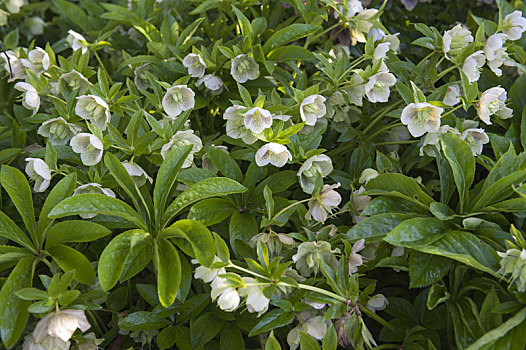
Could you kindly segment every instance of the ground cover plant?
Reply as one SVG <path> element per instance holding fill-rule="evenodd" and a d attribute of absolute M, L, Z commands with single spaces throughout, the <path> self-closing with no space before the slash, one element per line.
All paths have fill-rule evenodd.
<path fill-rule="evenodd" d="M 526 74 L 525 1 L 373 0 L 191 0 L 65 1 L 1 0 L 2 61 L 0 88 L 0 346 L 9 349 L 428 349 L 524 349 L 526 343 Z"/>

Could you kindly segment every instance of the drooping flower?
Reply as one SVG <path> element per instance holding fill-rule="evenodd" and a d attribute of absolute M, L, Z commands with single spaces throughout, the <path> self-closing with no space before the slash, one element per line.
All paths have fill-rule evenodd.
<path fill-rule="evenodd" d="M 483 92 L 477 105 L 477 110 L 479 118 L 486 124 L 492 124 L 490 120 L 490 115 L 495 115 L 502 119 L 506 119 L 511 118 L 513 112 L 510 108 L 505 105 L 507 94 L 506 90 L 499 86 L 488 89 Z"/>
<path fill-rule="evenodd" d="M 359 266 L 363 265 L 363 258 L 358 252 L 365 248 L 365 243 L 364 245 L 365 240 L 364 239 L 360 239 L 353 244 L 349 258 L 349 272 L 352 276 L 352 274 L 357 272 Z"/>
<path fill-rule="evenodd" d="M 272 116 L 269 111 L 259 107 L 255 107 L 244 113 L 244 123 L 245 127 L 254 133 L 258 134 L 262 132 L 266 129 L 272 127 Z"/>
<path fill-rule="evenodd" d="M 27 28 L 28 26 L 30 32 L 33 36 L 37 35 L 41 35 L 44 33 L 44 29 L 47 24 L 46 23 L 41 17 L 35 16 L 31 16 L 27 21 Z"/>
<path fill-rule="evenodd" d="M 103 188 L 101 184 L 95 183 L 90 183 L 79 186 L 75 189 L 72 195 L 89 194 L 101 194 L 105 195 L 109 197 L 116 198 L 115 193 L 111 189 L 107 188 Z M 95 213 L 83 213 L 78 215 L 84 219 L 89 219 L 98 215 Z"/>
<path fill-rule="evenodd" d="M 404 125 L 407 125 L 409 131 L 413 137 L 419 137 L 423 135 L 427 132 L 437 132 L 440 127 L 441 122 L 440 120 L 443 109 L 426 102 L 422 102 L 418 103 L 411 103 L 402 110 L 401 121 Z"/>
<path fill-rule="evenodd" d="M 22 59 L 19 58 L 19 54 L 11 50 L 8 51 L 4 51 L 4 54 L 0 55 L 0 57 L 5 61 L 4 70 L 10 73 L 11 75 L 8 80 L 10 82 L 20 79 L 26 79 L 26 74 Z"/>
<path fill-rule="evenodd" d="M 23 92 L 22 104 L 26 109 L 33 110 L 33 115 L 37 113 L 40 107 L 40 99 L 39 95 L 37 91 L 31 84 L 23 82 L 17 82 L 14 87 L 19 91 Z"/>
<path fill-rule="evenodd" d="M 57 337 L 45 336 L 41 341 L 37 343 L 34 338 L 33 334 L 29 334 L 26 338 L 23 345 L 23 350 L 66 350 L 70 349 L 70 345 L 71 345 L 69 341 L 65 342 Z"/>
<path fill-rule="evenodd" d="M 106 128 L 111 116 L 108 104 L 101 97 L 94 95 L 85 95 L 77 97 L 77 103 L 75 107 L 75 112 L 79 117 L 83 119 L 88 120 L 99 129 L 103 132 Z"/>
<path fill-rule="evenodd" d="M 500 263 L 501 267 L 498 272 L 504 276 L 511 274 L 510 279 L 510 284 L 515 283 L 516 286 L 519 292 L 523 292 L 526 291 L 526 250 L 524 249 L 521 250 L 513 248 L 515 249 L 509 249 L 505 252 L 496 252 L 501 258 Z"/>
<path fill-rule="evenodd" d="M 83 339 L 81 340 L 76 339 L 77 343 L 70 349 L 72 350 L 98 350 L 100 344 L 105 340 L 102 338 L 96 338 L 96 337 L 95 333 L 91 332 L 83 336 Z"/>
<path fill-rule="evenodd" d="M 347 10 L 346 17 L 349 18 L 353 17 L 364 10 L 363 6 L 360 0 L 344 0 L 346 3 Z"/>
<path fill-rule="evenodd" d="M 206 69 L 206 64 L 200 54 L 189 53 L 183 60 L 182 63 L 188 70 L 188 74 L 189 74 L 193 77 L 201 78 L 204 74 Z"/>
<path fill-rule="evenodd" d="M 360 188 L 352 192 L 350 200 L 351 206 L 354 211 L 351 214 L 354 222 L 357 223 L 366 218 L 359 216 L 359 214 L 370 202 L 372 198 L 366 195 L 360 195 L 367 190 L 361 185 Z"/>
<path fill-rule="evenodd" d="M 87 91 L 89 87 L 91 84 L 87 78 L 76 70 L 72 70 L 71 72 L 65 73 L 60 76 L 59 81 L 65 81 L 73 90 L 78 89 L 79 89 L 79 93 L 82 94 Z"/>
<path fill-rule="evenodd" d="M 70 145 L 75 153 L 80 153 L 82 162 L 84 165 L 89 166 L 95 165 L 100 162 L 102 158 L 103 150 L 104 149 L 102 141 L 96 136 L 92 134 L 86 133 L 79 133 L 71 138 Z"/>
<path fill-rule="evenodd" d="M 69 123 L 62 117 L 57 117 L 59 118 L 50 119 L 44 122 L 39 128 L 37 132 L 40 135 L 47 138 L 51 143 L 54 146 L 67 144 L 70 139 L 81 131 L 81 128 L 75 124 Z"/>
<path fill-rule="evenodd" d="M 449 30 L 444 33 L 443 38 L 443 51 L 447 59 L 454 60 L 457 55 L 474 40 L 473 35 L 472 37 L 471 32 L 460 24 L 457 24 L 456 26 Z"/>
<path fill-rule="evenodd" d="M 464 130 L 460 137 L 468 143 L 472 150 L 474 156 L 481 154 L 483 149 L 483 145 L 489 143 L 489 138 L 484 129 L 478 128 L 472 128 Z"/>
<path fill-rule="evenodd" d="M 33 189 L 36 192 L 43 192 L 49 187 L 51 178 L 51 172 L 49 167 L 42 159 L 36 158 L 25 158 L 26 163 L 27 162 L 25 170 L 26 174 L 35 182 Z"/>
<path fill-rule="evenodd" d="M 396 84 L 396 77 L 392 73 L 386 72 L 380 72 L 370 77 L 364 87 L 366 95 L 370 102 L 374 103 L 379 102 L 387 102 L 389 98 L 390 94 L 390 87 Z"/>
<path fill-rule="evenodd" d="M 28 52 L 28 59 L 22 59 L 23 65 L 38 76 L 39 76 L 44 72 L 50 67 L 50 60 L 49 56 L 46 51 L 39 47 L 38 47 Z"/>
<path fill-rule="evenodd" d="M 290 248 L 295 246 L 294 239 L 284 234 L 271 231 L 268 233 L 261 233 L 252 237 L 250 243 L 252 247 L 257 247 L 257 242 L 261 240 L 267 246 L 270 256 L 276 256 L 280 254 L 284 246 Z"/>
<path fill-rule="evenodd" d="M 490 68 L 499 78 L 502 74 L 502 70 L 499 68 L 509 60 L 508 55 L 504 46 L 503 46 L 508 37 L 506 34 L 501 33 L 497 33 L 489 37 L 484 48 L 484 52 L 487 60 L 487 63 Z"/>
<path fill-rule="evenodd" d="M 249 55 L 245 54 L 241 54 L 231 59 L 231 69 L 230 73 L 235 80 L 240 83 L 244 83 L 249 80 L 254 80 L 258 78 L 260 73 L 259 71 L 259 67 L 254 58 Z"/>
<path fill-rule="evenodd" d="M 313 316 L 309 309 L 300 313 L 298 317 L 300 321 L 300 324 L 294 328 L 288 333 L 287 338 L 287 342 L 291 350 L 296 350 L 300 344 L 300 335 L 299 331 L 302 331 L 308 334 L 314 338 L 318 340 L 322 340 L 326 334 L 327 328 L 327 322 L 323 321 L 323 317 L 318 315 L 317 316 Z"/>
<path fill-rule="evenodd" d="M 265 166 L 269 163 L 277 167 L 281 167 L 285 165 L 288 160 L 292 160 L 292 156 L 286 147 L 286 146 L 280 144 L 274 143 L 267 143 L 258 150 L 255 155 L 255 160 L 257 165 L 261 167 Z"/>
<path fill-rule="evenodd" d="M 87 52 L 88 48 L 88 43 L 84 37 L 80 34 L 72 30 L 69 30 L 68 33 L 66 40 L 71 47 L 74 51 L 81 49 L 81 50 L 83 54 Z"/>
<path fill-rule="evenodd" d="M 321 118 L 326 115 L 325 97 L 318 95 L 310 95 L 302 100 L 300 107 L 300 114 L 301 118 L 305 123 L 306 125 L 310 125 L 312 126 L 316 124 L 317 119 Z"/>
<path fill-rule="evenodd" d="M 254 143 L 258 139 L 251 131 L 246 128 L 244 121 L 244 111 L 246 111 L 246 108 L 238 105 L 233 105 L 235 106 L 228 107 L 223 115 L 223 119 L 227 120 L 226 125 L 226 132 L 227 136 L 237 139 L 241 138 L 245 143 L 250 144 Z"/>
<path fill-rule="evenodd" d="M 84 332 L 90 328 L 91 326 L 87 319 L 83 310 L 59 310 L 48 314 L 41 319 L 37 324 L 33 332 L 33 337 L 36 344 L 41 343 L 46 337 L 58 338 L 67 343 L 77 328 Z"/>
<path fill-rule="evenodd" d="M 218 275 L 227 273 L 224 267 L 218 268 L 208 267 L 200 265 L 195 269 L 194 274 L 194 278 L 197 279 L 201 279 L 203 282 L 208 283 L 212 282 L 214 279 L 219 278 Z M 216 255 L 214 258 L 214 263 L 217 262 L 221 261 Z M 198 263 L 198 259 L 192 259 L 192 261 L 191 262 L 195 264 Z"/>
<path fill-rule="evenodd" d="M 462 69 L 468 78 L 470 84 L 477 81 L 480 77 L 480 70 L 485 63 L 486 62 L 486 58 L 483 50 L 479 50 L 468 56 L 465 60 Z"/>
<path fill-rule="evenodd" d="M 503 33 L 507 35 L 508 39 L 513 41 L 521 39 L 522 35 L 526 30 L 526 18 L 523 17 L 521 11 L 517 10 L 505 16 L 505 17 L 502 23 Z"/>
<path fill-rule="evenodd" d="M 240 296 L 237 290 L 231 286 L 227 283 L 226 279 L 222 278 L 218 276 L 212 281 L 211 286 L 211 297 L 214 302 L 217 298 L 217 303 L 221 310 L 228 312 L 232 312 L 239 306 L 240 302 Z"/>
<path fill-rule="evenodd" d="M 193 162 L 194 157 L 194 153 L 199 152 L 203 147 L 201 139 L 196 135 L 195 135 L 193 130 L 186 130 L 182 131 L 179 131 L 173 135 L 169 142 L 162 147 L 161 151 L 160 153 L 164 160 L 168 154 L 174 149 L 187 145 L 192 145 L 193 147 L 189 154 L 187 158 L 184 162 L 182 168 L 187 168 L 191 166 Z"/>
<path fill-rule="evenodd" d="M 459 84 L 452 84 L 450 85 L 449 85 L 445 96 L 443 101 L 445 105 L 453 106 L 459 103 L 460 103 L 460 96 L 461 96 Z"/>
<path fill-rule="evenodd" d="M 340 187 L 339 183 L 332 185 L 324 185 L 322 189 L 318 195 L 314 196 L 309 200 L 308 205 L 308 210 L 305 216 L 307 220 L 313 219 L 319 222 L 325 222 L 329 213 L 335 208 L 339 205 L 342 199 L 339 193 L 333 189 Z"/>
<path fill-rule="evenodd" d="M 292 261 L 296 264 L 296 268 L 301 275 L 308 277 L 313 273 L 315 274 L 319 271 L 322 260 L 327 264 L 330 264 L 333 259 L 333 253 L 339 253 L 339 249 L 332 250 L 330 243 L 323 241 L 319 241 L 317 242 L 303 242 L 298 247 L 297 253 L 292 256 Z"/>
<path fill-rule="evenodd" d="M 221 93 L 223 89 L 223 84 L 224 84 L 222 79 L 216 76 L 211 74 L 206 74 L 208 75 L 205 75 L 196 82 L 196 86 L 198 86 L 198 87 L 204 83 L 205 87 L 210 90 L 213 95 L 217 95 Z"/>
<path fill-rule="evenodd" d="M 320 154 L 311 157 L 304 162 L 300 168 L 297 174 L 299 177 L 300 184 L 304 192 L 309 194 L 312 193 L 315 187 L 315 181 L 318 174 L 320 174 L 322 178 L 328 175 L 332 172 L 333 168 L 331 158 L 324 154 Z"/>
<path fill-rule="evenodd" d="M 147 90 L 150 86 L 150 82 L 146 73 L 153 73 L 153 71 L 150 63 L 145 63 L 135 68 L 134 73 L 134 83 L 138 89 L 143 90 Z"/>
<path fill-rule="evenodd" d="M 374 312 L 379 311 L 381 311 L 385 309 L 389 303 L 386 297 L 382 294 L 376 294 L 369 299 L 366 305 L 367 308 Z"/>
<path fill-rule="evenodd" d="M 351 85 L 346 91 L 348 98 L 349 96 L 350 103 L 360 107 L 363 105 L 363 98 L 365 95 L 365 83 L 361 76 L 358 73 L 352 74 L 351 81 L 350 80 Z"/>
<path fill-rule="evenodd" d="M 390 47 L 390 43 L 388 42 L 383 42 L 379 44 L 378 44 L 375 49 L 373 55 L 373 63 L 375 63 L 385 58 L 388 51 L 389 51 Z"/>
<path fill-rule="evenodd" d="M 369 33 L 370 29 L 374 26 L 371 20 L 378 12 L 378 9 L 367 9 L 362 11 L 352 18 L 350 20 L 351 25 L 350 30 L 350 35 L 351 43 L 354 47 L 358 42 L 363 43 L 368 42 L 365 35 Z"/>
<path fill-rule="evenodd" d="M 249 277 L 243 277 L 243 280 L 246 286 L 245 288 L 240 288 L 238 292 L 241 297 L 247 297 L 246 304 L 248 311 L 252 313 L 256 312 L 260 314 L 264 313 L 268 308 L 270 300 L 265 296 L 263 292 L 264 286 L 257 279 Z"/>
<path fill-rule="evenodd" d="M 126 161 L 125 160 L 122 164 L 136 185 L 139 187 L 143 186 L 148 180 L 152 184 L 153 180 L 143 168 L 138 165 L 137 164 Z"/>
<path fill-rule="evenodd" d="M 379 175 L 379 172 L 376 170 L 371 168 L 367 168 L 363 170 L 359 179 L 359 182 L 363 184 L 367 184 L 367 182 L 375 178 Z"/>
<path fill-rule="evenodd" d="M 185 85 L 177 85 L 168 89 L 165 95 L 162 100 L 162 105 L 164 109 L 168 116 L 168 118 L 173 120 L 179 115 L 183 112 L 189 110 L 193 109 L 195 105 L 195 98 L 194 100 L 195 93 L 189 88 Z"/>

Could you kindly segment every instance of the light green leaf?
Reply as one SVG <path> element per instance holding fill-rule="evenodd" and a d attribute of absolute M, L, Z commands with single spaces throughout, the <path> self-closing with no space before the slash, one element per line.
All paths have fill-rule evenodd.
<path fill-rule="evenodd" d="M 188 218 L 194 220 L 198 221 L 204 225 L 209 226 L 216 224 L 224 220 L 229 217 L 234 213 L 236 209 L 234 205 L 229 201 L 225 199 L 219 198 L 210 198 L 198 202 L 192 206 L 188 214 Z"/>
<path fill-rule="evenodd" d="M 161 305 L 168 307 L 174 303 L 181 281 L 181 265 L 177 251 L 173 245 L 167 240 L 163 238 L 159 238 L 155 245 L 154 258 L 154 265 L 156 270 L 158 294 Z"/>
<path fill-rule="evenodd" d="M 439 239 L 449 231 L 450 225 L 436 218 L 413 218 L 403 222 L 394 228 L 384 239 L 384 240 L 393 245 L 411 248 L 429 244 Z"/>
<path fill-rule="evenodd" d="M 353 241 L 364 238 L 368 242 L 376 242 L 381 241 L 383 237 L 389 233 L 398 225 L 404 221 L 409 219 L 414 218 L 415 214 L 389 213 L 384 213 L 372 216 L 361 221 L 348 230 L 346 236 Z"/>
<path fill-rule="evenodd" d="M 469 346 L 466 350 L 490 349 L 486 346 L 490 346 L 496 341 L 500 338 L 504 338 L 507 337 L 509 332 L 519 326 L 523 329 L 526 327 L 526 308 L 524 308 L 516 314 L 498 327 L 485 334 L 475 342 Z M 522 333 L 522 337 L 524 340 L 524 333 Z"/>
<path fill-rule="evenodd" d="M 75 270 L 74 275 L 74 279 L 81 283 L 88 285 L 94 284 L 96 281 L 96 277 L 94 269 L 86 257 L 78 251 L 68 246 L 60 244 L 57 244 L 46 249 L 58 265 L 65 271 Z"/>
<path fill-rule="evenodd" d="M 215 254 L 215 244 L 213 236 L 208 228 L 199 222 L 188 219 L 184 219 L 176 222 L 168 228 L 163 231 L 163 235 L 171 235 L 175 238 L 182 238 L 189 242 L 196 257 L 200 264 L 206 266 L 210 266 L 213 262 Z"/>
<path fill-rule="evenodd" d="M 277 339 L 275 338 L 274 333 L 272 330 L 269 336 L 265 345 L 265 350 L 280 350 L 282 349 Z"/>
<path fill-rule="evenodd" d="M 103 226 L 86 220 L 70 220 L 57 223 L 48 230 L 46 236 L 46 246 L 52 246 L 56 244 L 68 242 L 90 242 L 111 234 L 110 230 Z"/>
<path fill-rule="evenodd" d="M 417 288 L 426 287 L 439 281 L 445 276 L 453 264 L 452 260 L 440 256 L 422 253 L 418 251 L 411 251 L 409 263 L 410 288 Z"/>
<path fill-rule="evenodd" d="M 6 215 L 0 211 L 0 236 L 9 239 L 34 252 L 37 251 L 31 241 L 21 229 Z"/>
<path fill-rule="evenodd" d="M 427 208 L 434 200 L 426 193 L 422 189 L 418 183 L 413 179 L 404 175 L 396 173 L 387 173 L 385 174 L 381 174 L 369 181 L 366 186 L 367 192 L 363 194 L 370 194 L 392 196 L 408 200 L 420 206 Z"/>
<path fill-rule="evenodd" d="M 302 38 L 312 34 L 320 29 L 320 27 L 315 25 L 295 23 L 287 26 L 273 34 L 265 43 L 263 47 L 264 52 L 268 53 L 268 52 L 293 41 L 298 40 Z"/>

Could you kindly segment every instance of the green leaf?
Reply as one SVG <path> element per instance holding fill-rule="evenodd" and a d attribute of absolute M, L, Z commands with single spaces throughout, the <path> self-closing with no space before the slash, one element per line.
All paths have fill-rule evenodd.
<path fill-rule="evenodd" d="M 25 288 L 16 292 L 16 295 L 20 298 L 24 300 L 46 300 L 48 297 L 48 293 L 42 290 L 34 288 Z"/>
<path fill-rule="evenodd" d="M 420 206 L 427 208 L 434 200 L 429 195 L 425 193 L 417 182 L 413 179 L 404 175 L 396 173 L 388 173 L 384 174 L 381 174 L 369 181 L 366 186 L 367 192 L 363 194 L 372 194 L 399 197 L 408 200 Z"/>
<path fill-rule="evenodd" d="M 436 218 L 413 218 L 403 222 L 394 228 L 384 239 L 384 240 L 393 245 L 411 248 L 429 244 L 439 239 L 449 231 L 450 225 Z"/>
<path fill-rule="evenodd" d="M 131 242 L 130 250 L 125 262 L 123 271 L 119 281 L 123 282 L 133 277 L 144 269 L 153 258 L 153 251 L 154 241 L 153 236 L 149 235 L 143 239 L 133 240 Z"/>
<path fill-rule="evenodd" d="M 243 334 L 238 326 L 232 323 L 225 323 L 220 333 L 220 348 L 223 349 L 241 350 L 245 350 L 245 343 L 243 338 Z"/>
<path fill-rule="evenodd" d="M 252 237 L 259 233 L 259 228 L 257 222 L 255 218 L 252 214 L 244 212 L 234 212 L 230 220 L 229 227 L 230 245 L 236 254 L 237 253 L 236 244 L 236 239 L 247 243 L 252 239 Z"/>
<path fill-rule="evenodd" d="M 0 316 L 0 331 L 2 340 L 6 348 L 12 348 L 17 342 L 25 328 L 29 315 L 27 308 L 30 304 L 30 302 L 23 300 L 16 296 L 16 292 L 22 289 L 31 287 L 33 278 L 33 269 L 34 257 L 26 257 L 21 259 L 12 271 L 0 290 Z"/>
<path fill-rule="evenodd" d="M 175 330 L 175 326 L 171 325 L 162 330 L 158 335 L 157 338 L 157 346 L 161 349 L 168 349 L 173 347 L 176 341 L 177 335 L 176 331 Z"/>
<path fill-rule="evenodd" d="M 228 178 L 216 177 L 202 180 L 196 184 L 192 185 L 178 196 L 170 205 L 165 212 L 162 220 L 163 226 L 165 225 L 186 207 L 200 200 L 212 197 L 222 196 L 235 193 L 241 193 L 247 190 L 246 188 L 237 182 Z"/>
<path fill-rule="evenodd" d="M 0 236 L 8 239 L 13 241 L 30 250 L 31 251 L 35 252 L 37 251 L 31 241 L 21 229 L 6 215 L 0 211 Z"/>
<path fill-rule="evenodd" d="M 139 311 L 130 314 L 121 320 L 119 324 L 119 328 L 125 330 L 133 331 L 140 330 L 154 330 L 162 328 L 170 325 L 170 321 L 164 318 L 160 318 L 152 312 L 144 311 Z"/>
<path fill-rule="evenodd" d="M 161 165 L 157 174 L 153 197 L 155 212 L 156 223 L 159 223 L 165 208 L 166 202 L 176 182 L 177 176 L 188 155 L 192 149 L 192 145 L 186 145 L 183 147 L 179 147 L 169 153 Z"/>
<path fill-rule="evenodd" d="M 232 157 L 228 154 L 221 150 L 216 147 L 210 146 L 204 146 L 206 152 L 214 165 L 224 176 L 229 178 L 238 182 L 243 182 L 243 176 L 241 170 L 238 165 Z"/>
<path fill-rule="evenodd" d="M 433 310 L 434 309 L 440 304 L 450 299 L 450 294 L 445 286 L 437 284 L 435 284 L 430 287 L 429 292 L 427 299 L 426 305 L 429 310 Z"/>
<path fill-rule="evenodd" d="M 441 280 L 447 273 L 453 264 L 452 265 L 452 260 L 439 256 L 422 253 L 418 251 L 411 251 L 409 263 L 410 288 L 419 288 L 431 285 Z"/>
<path fill-rule="evenodd" d="M 80 194 L 65 199 L 54 207 L 49 214 L 49 217 L 54 218 L 59 218 L 72 215 L 94 213 L 112 216 L 116 216 L 126 220 L 147 231 L 147 229 L 140 215 L 132 208 L 124 202 L 115 198 L 109 197 L 102 194 Z"/>
<path fill-rule="evenodd" d="M 322 342 L 323 348 L 323 350 L 337 350 L 338 340 L 336 331 L 332 322 L 331 322 L 324 337 Z"/>
<path fill-rule="evenodd" d="M 413 218 L 415 214 L 389 213 L 384 213 L 372 216 L 361 221 L 348 230 L 346 236 L 352 241 L 358 240 L 363 238 L 368 242 L 377 242 L 381 241 L 383 237 L 392 231 L 398 225 L 406 220 Z"/>
<path fill-rule="evenodd" d="M 312 337 L 308 334 L 303 331 L 299 330 L 300 342 L 300 349 L 303 350 L 320 350 L 320 348 L 318 342 Z"/>
<path fill-rule="evenodd" d="M 108 291 L 116 284 L 123 272 L 126 260 L 130 251 L 132 245 L 137 241 L 145 239 L 150 235 L 141 229 L 134 229 L 122 233 L 111 240 L 101 254 L 98 265 L 98 274 L 101 286 L 103 290 Z"/>
<path fill-rule="evenodd" d="M 272 330 L 269 336 L 265 345 L 265 350 L 280 350 L 282 349 L 277 339 L 275 338 L 274 333 Z"/>
<path fill-rule="evenodd" d="M 91 30 L 92 28 L 91 22 L 89 16 L 76 4 L 69 1 L 63 0 L 53 0 L 53 2 L 58 9 L 73 23 L 78 25 L 83 31 L 87 32 Z"/>
<path fill-rule="evenodd" d="M 441 145 L 445 156 L 451 167 L 459 195 L 460 207 L 460 211 L 463 212 L 463 208 L 466 208 L 469 197 L 468 191 L 474 179 L 475 169 L 475 159 L 472 151 L 469 145 L 463 140 L 451 133 L 440 134 Z"/>
<path fill-rule="evenodd" d="M 159 238 L 155 245 L 154 258 L 154 265 L 156 270 L 158 294 L 161 305 L 168 307 L 174 303 L 181 281 L 181 265 L 177 251 L 173 245 L 167 240 L 163 238 Z"/>
<path fill-rule="evenodd" d="M 264 52 L 268 53 L 268 52 L 293 41 L 295 41 L 312 34 L 321 28 L 318 26 L 307 24 L 300 24 L 296 23 L 287 26 L 273 34 L 265 43 L 263 47 Z"/>
<path fill-rule="evenodd" d="M 175 229 L 174 233 L 177 235 L 182 231 L 184 236 L 182 238 L 186 239 L 191 245 L 195 256 L 201 265 L 209 267 L 213 263 L 215 255 L 215 241 L 209 229 L 202 224 L 196 221 L 188 219 L 187 219 L 177 221 L 163 232 L 169 233 L 171 229 Z"/>
<path fill-rule="evenodd" d="M 75 270 L 74 275 L 74 279 L 81 283 L 88 285 L 93 285 L 96 281 L 96 277 L 95 272 L 89 261 L 83 254 L 68 246 L 60 244 L 57 244 L 46 249 L 58 265 L 65 271 Z"/>
<path fill-rule="evenodd" d="M 10 166 L 2 165 L 0 173 L 0 182 L 2 186 L 8 194 L 23 220 L 26 227 L 34 243 L 38 246 L 38 240 L 36 234 L 36 224 L 31 191 L 29 184 L 21 171 Z"/>
<path fill-rule="evenodd" d="M 230 201 L 220 198 L 210 198 L 198 202 L 192 206 L 188 214 L 188 218 L 194 220 L 198 221 L 204 225 L 209 226 L 214 225 L 224 220 L 229 217 L 234 213 L 236 209 L 234 205 Z"/>
<path fill-rule="evenodd" d="M 111 234 L 111 231 L 105 227 L 96 223 L 84 220 L 70 220 L 57 223 L 48 230 L 46 236 L 46 246 L 52 246 L 56 244 L 68 242 L 88 242 L 93 241 Z"/>
<path fill-rule="evenodd" d="M 300 46 L 292 45 L 287 46 L 279 47 L 271 51 L 267 55 L 267 59 L 271 61 L 283 62 L 295 60 L 300 60 L 304 61 L 308 60 L 312 60 L 316 57 L 308 50 Z"/>
<path fill-rule="evenodd" d="M 215 337 L 221 330 L 224 324 L 224 320 L 219 318 L 212 313 L 208 312 L 203 314 L 196 319 L 190 323 L 190 340 L 192 345 L 194 349 L 207 343 Z"/>
<path fill-rule="evenodd" d="M 294 319 L 294 313 L 291 311 L 284 311 L 280 309 L 275 309 L 266 313 L 262 316 L 260 320 L 250 331 L 248 336 L 250 337 L 282 327 L 291 323 Z"/>
<path fill-rule="evenodd" d="M 54 220 L 48 217 L 49 212 L 61 201 L 68 197 L 72 196 L 74 190 L 76 185 L 77 175 L 76 173 L 72 173 L 59 181 L 53 188 L 48 195 L 44 203 L 41 211 L 39 216 L 38 227 L 39 239 L 42 243 L 43 238 L 42 236 L 44 232 Z"/>

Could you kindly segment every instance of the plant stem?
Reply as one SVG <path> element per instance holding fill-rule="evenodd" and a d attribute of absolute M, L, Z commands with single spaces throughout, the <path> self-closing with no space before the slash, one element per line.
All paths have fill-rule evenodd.
<path fill-rule="evenodd" d="M 396 333 L 398 331 L 395 327 L 390 324 L 385 320 L 372 311 L 367 308 L 363 305 L 359 303 L 359 307 L 361 312 L 366 314 L 385 327 Z"/>
<path fill-rule="evenodd" d="M 408 140 L 406 141 L 396 141 L 384 142 L 376 143 L 377 146 L 396 145 L 401 144 L 410 144 L 417 143 L 420 141 L 418 140 Z"/>
<path fill-rule="evenodd" d="M 366 140 L 367 141 L 372 139 L 376 136 L 380 134 L 385 131 L 392 129 L 399 126 L 403 126 L 405 124 L 399 123 L 394 123 L 396 124 L 391 124 L 375 132 L 369 136 Z"/>
<path fill-rule="evenodd" d="M 270 281 L 270 278 L 267 277 L 259 274 L 248 269 L 246 269 L 240 266 L 236 265 L 231 262 L 230 262 L 228 266 L 227 267 L 233 268 L 250 274 L 259 278 Z"/>
<path fill-rule="evenodd" d="M 440 80 L 443 77 L 448 73 L 453 70 L 457 68 L 457 66 L 453 66 L 449 67 L 443 71 L 439 74 L 437 76 L 436 81 Z"/>
<path fill-rule="evenodd" d="M 402 100 L 394 103 L 384 108 L 363 131 L 362 134 L 365 134 L 372 129 L 373 126 L 384 117 L 384 116 L 398 106 L 404 101 Z"/>
<path fill-rule="evenodd" d="M 274 220 L 282 214 L 291 208 L 299 204 L 306 202 L 310 200 L 310 198 L 309 198 L 295 202 L 292 204 L 286 207 L 273 216 L 272 220 Z"/>
<path fill-rule="evenodd" d="M 451 114 L 455 111 L 463 107 L 461 106 L 463 105 L 459 105 L 455 107 L 442 115 L 441 118 L 443 118 L 449 115 L 450 114 Z"/>

